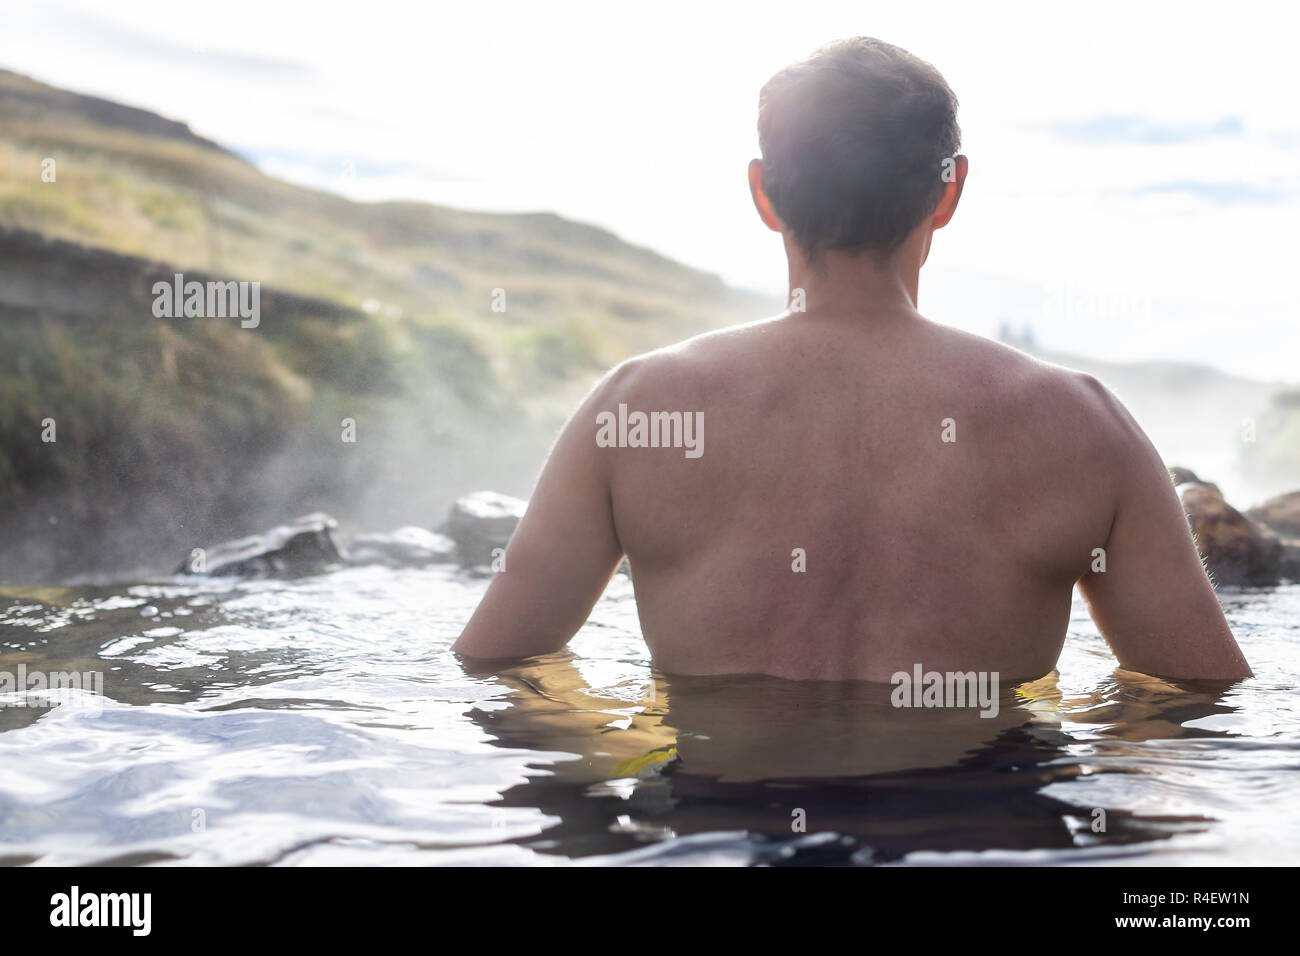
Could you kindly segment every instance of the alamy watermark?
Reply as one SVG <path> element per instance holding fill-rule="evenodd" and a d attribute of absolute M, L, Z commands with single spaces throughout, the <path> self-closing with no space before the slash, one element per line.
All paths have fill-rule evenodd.
<path fill-rule="evenodd" d="M 195 280 L 185 281 L 183 273 L 175 273 L 172 283 L 162 280 L 154 283 L 152 290 L 155 297 L 152 310 L 156 318 L 240 318 L 242 328 L 256 328 L 260 323 L 260 281 L 210 281 L 203 283 Z"/>
<path fill-rule="evenodd" d="M 923 671 L 922 664 L 916 663 L 911 673 L 900 671 L 893 674 L 890 681 L 894 686 L 890 699 L 895 708 L 968 708 L 980 707 L 980 718 L 994 718 L 999 710 L 999 672 L 953 672 Z"/>
<path fill-rule="evenodd" d="M 56 893 L 50 899 L 51 910 L 49 920 L 52 927 L 116 927 L 129 928 L 134 936 L 148 936 L 151 931 L 151 909 L 152 897 L 150 892 L 111 893 L 82 892 L 78 885 L 72 885 L 67 893 Z"/>
<path fill-rule="evenodd" d="M 15 671 L 0 670 L 0 707 L 38 707 L 65 706 L 94 716 L 103 712 L 103 671 L 56 671 L 28 670 L 26 664 L 19 663 Z"/>
<path fill-rule="evenodd" d="M 1098 290 L 1074 285 L 1068 281 L 1047 283 L 1043 299 L 1043 314 L 1045 318 L 1084 321 L 1115 318 L 1141 320 L 1150 320 L 1153 314 L 1152 301 L 1148 295 L 1138 292 L 1132 293 Z"/>
<path fill-rule="evenodd" d="M 657 447 L 684 448 L 685 458 L 700 458 L 703 452 L 704 412 L 628 411 L 628 405 L 619 403 L 617 415 L 611 411 L 600 411 L 596 417 L 597 432 L 596 441 L 598 447 Z"/>

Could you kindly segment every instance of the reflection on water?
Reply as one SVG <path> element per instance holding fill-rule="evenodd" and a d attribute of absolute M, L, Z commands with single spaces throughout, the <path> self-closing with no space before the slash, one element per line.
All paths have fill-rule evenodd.
<path fill-rule="evenodd" d="M 889 703 L 890 686 L 860 683 L 798 682 L 759 677 L 691 678 L 655 676 L 635 702 L 590 689 L 571 660 L 558 657 L 499 671 L 500 682 L 514 690 L 511 708 L 472 711 L 471 716 L 501 747 L 576 755 L 507 790 L 495 806 L 539 808 L 559 821 L 523 843 L 536 851 L 572 856 L 625 851 L 664 838 L 746 831 L 758 859 L 768 862 L 892 862 L 916 851 L 1059 850 L 1085 846 L 1123 847 L 1205 829 L 1210 820 L 1199 814 L 1139 816 L 1121 806 L 1092 803 L 1082 789 L 1073 800 L 1049 794 L 1050 785 L 1077 781 L 1093 770 L 1069 756 L 1074 739 L 1062 720 L 1072 710 L 1133 741 L 1155 736 L 1224 737 L 1217 731 L 1179 731 L 1182 722 L 1232 712 L 1214 691 L 1182 689 L 1137 675 L 1119 675 L 1091 698 L 1063 702 L 1057 675 L 1004 692 L 997 716 L 983 719 L 972 709 L 895 710 Z M 1122 729 L 1113 724 L 1119 703 L 1126 702 Z M 1114 771 L 1141 775 L 1140 763 Z"/>
<path fill-rule="evenodd" d="M 483 582 L 445 570 L 352 569 L 293 582 L 175 581 L 110 588 L 0 590 L 0 671 L 102 671 L 105 697 L 98 708 L 0 694 L 0 861 L 14 863 L 698 863 L 1294 863 L 1299 832 L 1286 803 L 1300 766 L 1300 723 L 1294 710 L 1300 587 L 1228 594 L 1224 606 L 1258 677 L 1233 686 L 1174 684 L 1117 669 L 1079 604 L 1057 674 L 1004 691 L 996 717 L 980 718 L 977 710 L 892 708 L 887 684 L 667 677 L 649 668 L 629 584 L 618 577 L 567 653 L 492 669 L 459 662 L 447 650 L 481 593 Z"/>

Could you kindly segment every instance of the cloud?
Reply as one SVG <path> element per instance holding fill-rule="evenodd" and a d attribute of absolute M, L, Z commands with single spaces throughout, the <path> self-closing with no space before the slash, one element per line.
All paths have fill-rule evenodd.
<path fill-rule="evenodd" d="M 1177 180 L 1148 185 L 1131 191 L 1130 195 L 1180 194 L 1207 201 L 1218 205 L 1271 204 L 1285 201 L 1287 193 L 1279 188 L 1238 181 L 1217 182 L 1190 180 Z"/>
<path fill-rule="evenodd" d="M 1048 131 L 1070 143 L 1090 145 L 1179 145 L 1208 140 L 1239 137 L 1244 134 L 1244 125 L 1240 116 L 1228 116 L 1209 123 L 1158 123 L 1139 116 L 1100 115 L 1086 120 L 1051 124 L 1046 127 Z"/>
<path fill-rule="evenodd" d="M 84 8 L 66 12 L 63 29 L 75 31 L 125 56 L 136 57 L 190 69 L 199 68 L 223 75 L 239 74 L 282 82 L 304 79 L 310 74 L 306 66 L 292 59 L 218 49 L 215 40 L 229 42 L 220 29 L 204 28 L 196 32 L 183 43 L 109 19 L 95 11 Z"/>

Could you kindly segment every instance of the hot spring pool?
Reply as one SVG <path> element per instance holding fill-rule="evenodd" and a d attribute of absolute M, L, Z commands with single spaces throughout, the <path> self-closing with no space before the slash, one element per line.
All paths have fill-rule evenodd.
<path fill-rule="evenodd" d="M 486 581 L 447 568 L 395 571 L 376 566 L 289 581 L 169 580 L 112 587 L 0 588 L 0 672 L 102 672 L 104 697 L 82 692 L 0 695 L 0 861 L 10 864 L 782 864 L 1295 864 L 1300 858 L 1294 793 L 1300 784 L 1300 724 L 1294 696 L 1300 665 L 1300 586 L 1221 594 L 1229 620 L 1257 676 L 1226 690 L 1182 686 L 1119 671 L 1078 600 L 1058 677 L 1005 691 L 997 719 L 974 720 L 969 712 L 891 710 L 873 685 L 793 682 L 762 678 L 666 678 L 652 671 L 639 633 L 630 582 L 618 575 L 567 653 L 494 673 L 468 674 L 448 650 L 482 593 Z"/>

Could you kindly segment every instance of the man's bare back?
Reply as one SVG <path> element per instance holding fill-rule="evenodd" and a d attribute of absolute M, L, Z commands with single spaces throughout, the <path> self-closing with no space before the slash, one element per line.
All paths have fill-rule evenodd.
<path fill-rule="evenodd" d="M 681 674 L 759 673 L 791 678 L 889 681 L 898 671 L 994 672 L 1004 681 L 1041 677 L 1053 668 L 1063 643 L 1076 582 L 1122 666 L 1166 677 L 1231 679 L 1250 676 L 1202 566 L 1168 472 L 1140 428 L 1096 380 L 926 319 L 917 310 L 919 276 L 935 233 L 953 218 L 968 171 L 964 155 L 938 161 L 956 142 L 955 101 L 933 68 L 880 41 L 859 38 L 831 45 L 774 77 L 765 88 L 759 129 L 766 156 L 749 164 L 750 185 L 759 217 L 785 241 L 792 310 L 777 318 L 713 333 L 628 361 L 605 377 L 572 418 L 557 441 L 499 572 L 454 649 L 474 657 L 519 657 L 559 650 L 582 624 L 624 554 L 630 564 L 643 631 L 657 667 Z M 692 447 L 643 447 L 624 427 L 637 414 L 674 413 L 704 426 Z M 618 443 L 609 441 L 611 419 L 619 420 Z"/>
<path fill-rule="evenodd" d="M 611 383 L 611 392 L 630 409 L 703 410 L 705 442 L 698 460 L 664 449 L 623 449 L 609 456 L 614 522 L 632 571 L 644 635 L 658 665 L 677 673 L 757 672 L 800 678 L 885 680 L 918 662 L 942 671 L 975 669 L 1036 678 L 1053 668 L 1068 621 L 1072 587 L 1107 540 L 1115 502 L 1101 401 L 1084 379 L 987 341 L 935 325 L 914 314 L 822 316 L 809 312 L 703 337 L 634 363 Z"/>
<path fill-rule="evenodd" d="M 497 620 L 492 592 L 483 603 L 491 617 L 468 628 L 457 650 L 486 658 L 557 650 L 585 618 L 599 587 L 588 585 L 580 608 L 551 631 L 544 612 L 561 604 L 565 577 L 582 576 L 590 561 L 581 529 L 609 515 L 601 588 L 622 554 L 629 560 L 643 632 L 657 666 L 671 674 L 760 673 L 793 678 L 887 680 L 919 663 L 930 671 L 997 671 L 1003 681 L 1041 676 L 1053 668 L 1065 636 L 1074 584 L 1080 580 L 1122 664 L 1177 677 L 1238 677 L 1248 673 L 1205 578 L 1170 480 L 1152 447 L 1114 399 L 1092 379 L 898 309 L 869 315 L 797 313 L 700 337 L 623 364 L 605 379 L 575 416 L 552 457 L 571 450 L 573 460 L 552 489 L 538 485 L 551 520 L 531 507 L 512 542 L 497 590 L 545 565 L 554 570 L 499 607 L 517 620 Z M 631 411 L 704 413 L 697 458 L 676 447 L 599 447 L 597 415 Z M 549 494 L 599 501 L 596 510 L 548 499 Z"/>

